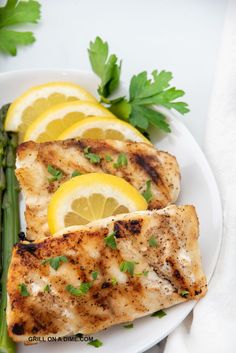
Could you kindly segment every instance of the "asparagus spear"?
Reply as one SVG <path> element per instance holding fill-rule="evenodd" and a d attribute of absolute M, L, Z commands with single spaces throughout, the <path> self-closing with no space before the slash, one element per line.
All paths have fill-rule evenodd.
<path fill-rule="evenodd" d="M 18 191 L 17 181 L 15 175 L 15 161 L 16 157 L 17 135 L 13 133 L 9 133 L 8 135 L 7 145 L 5 149 L 5 166 L 6 188 L 4 193 L 2 206 L 3 210 L 3 230 L 2 235 L 3 269 L 1 281 L 2 294 L 0 308 L 0 353 L 15 353 L 15 345 L 9 337 L 7 331 L 6 316 L 7 294 L 6 281 L 7 283 L 7 274 L 13 246 L 17 241 L 17 237 L 19 230 L 19 214 Z"/>
<path fill-rule="evenodd" d="M 5 149 L 7 142 L 7 134 L 4 130 L 4 127 L 3 127 L 6 114 L 9 107 L 9 104 L 3 106 L 0 110 L 0 255 L 0 274 L 1 276 L 2 266 L 2 254 L 1 247 L 2 249 L 1 243 L 2 223 L 2 206 L 1 208 L 3 193 L 6 185 L 4 168 L 4 157 Z"/>

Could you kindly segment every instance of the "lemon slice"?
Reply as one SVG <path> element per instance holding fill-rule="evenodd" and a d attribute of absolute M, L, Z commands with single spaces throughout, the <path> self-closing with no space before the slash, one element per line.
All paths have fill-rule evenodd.
<path fill-rule="evenodd" d="M 118 119 L 112 120 L 109 118 L 88 118 L 74 124 L 63 132 L 62 134 L 58 136 L 58 140 L 62 140 L 70 138 L 81 138 L 104 139 L 112 139 L 124 141 L 125 140 L 150 143 L 150 141 L 143 136 L 140 132 L 129 124 Z"/>
<path fill-rule="evenodd" d="M 10 107 L 8 111 L 5 123 L 5 129 L 8 131 L 17 131 L 21 133 L 27 128 L 29 124 L 47 109 L 58 104 L 70 101 L 79 100 L 84 100 L 94 102 L 97 100 L 88 92 L 78 85 L 76 84 L 65 82 L 52 82 L 42 85 L 36 86 L 28 90 L 13 102 Z"/>
<path fill-rule="evenodd" d="M 133 212 L 134 211 L 147 209 L 147 202 L 139 192 L 131 185 L 123 179 L 112 175 L 101 173 L 93 173 L 85 175 L 77 176 L 62 184 L 52 197 L 48 207 L 48 223 L 50 231 L 53 234 L 66 227 L 76 225 L 83 225 L 95 220 L 123 213 Z"/>
<path fill-rule="evenodd" d="M 76 122 L 80 121 L 85 118 L 93 116 L 102 116 L 112 118 L 116 118 L 115 116 L 101 105 L 97 103 L 82 101 L 75 101 L 58 105 L 48 110 L 42 114 L 35 120 L 32 122 L 26 131 L 23 139 L 24 141 L 31 140 L 39 142 L 43 142 L 47 141 L 54 140 L 66 129 L 72 125 Z"/>

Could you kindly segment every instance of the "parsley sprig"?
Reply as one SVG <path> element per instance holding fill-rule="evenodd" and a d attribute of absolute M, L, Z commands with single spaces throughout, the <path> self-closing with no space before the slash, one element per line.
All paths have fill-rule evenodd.
<path fill-rule="evenodd" d="M 103 41 L 100 37 L 97 37 L 94 42 L 90 42 L 90 46 L 88 50 L 90 62 L 93 70 L 100 78 L 101 82 L 98 88 L 98 92 L 102 99 L 104 99 L 113 93 L 114 90 L 118 87 L 120 78 L 121 66 L 121 62 L 118 63 L 118 57 L 114 54 L 109 55 L 109 50 L 108 43 Z"/>
<path fill-rule="evenodd" d="M 154 70 L 150 76 L 144 71 L 132 77 L 129 87 L 129 93 L 128 97 L 124 96 L 113 99 L 108 99 L 109 96 L 114 93 L 119 84 L 121 65 L 117 65 L 118 60 L 116 55 L 112 54 L 107 61 L 109 51 L 108 44 L 99 37 L 97 37 L 94 42 L 90 42 L 90 48 L 88 49 L 90 62 L 93 70 L 100 78 L 101 80 L 98 90 L 101 100 L 108 108 L 112 112 L 119 118 L 128 122 L 137 128 L 143 133 L 147 132 L 148 128 L 152 125 L 166 132 L 171 131 L 168 121 L 163 113 L 154 108 L 154 106 L 161 106 L 166 108 L 175 110 L 182 114 L 189 112 L 188 104 L 182 101 L 176 100 L 184 96 L 185 92 L 169 85 L 173 77 L 172 73 L 164 70 L 160 71 Z"/>
<path fill-rule="evenodd" d="M 24 1 L 12 0 L 8 0 L 5 6 L 0 8 L 0 51 L 14 56 L 17 54 L 17 45 L 27 45 L 31 44 L 36 40 L 32 32 L 21 32 L 9 29 L 9 27 L 16 25 L 28 23 L 37 23 L 40 18 L 40 5 L 37 1 L 33 0 Z"/>

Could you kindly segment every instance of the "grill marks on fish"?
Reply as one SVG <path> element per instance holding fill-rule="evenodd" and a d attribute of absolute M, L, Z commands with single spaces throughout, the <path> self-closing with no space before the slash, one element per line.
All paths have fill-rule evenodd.
<path fill-rule="evenodd" d="M 144 211 L 112 217 L 94 222 L 86 226 L 71 227 L 66 234 L 61 234 L 30 244 L 25 242 L 15 245 L 9 270 L 7 287 L 9 298 L 7 310 L 7 319 L 10 336 L 16 341 L 27 342 L 28 337 L 36 334 L 40 337 L 53 335 L 58 337 L 79 332 L 84 333 L 93 333 L 117 324 L 130 321 L 156 311 L 190 299 L 198 299 L 206 293 L 206 279 L 202 270 L 199 250 L 197 241 L 198 233 L 198 223 L 195 211 L 192 206 L 170 206 L 162 210 Z M 92 286 L 85 295 L 74 296 L 65 289 L 69 283 L 78 289 L 82 282 L 91 282 Z M 42 261 L 57 256 L 66 256 L 69 262 L 61 264 L 56 272 L 49 264 L 42 265 Z M 121 272 L 120 265 L 124 261 L 131 261 L 135 263 L 134 276 L 127 272 Z M 104 242 L 104 236 L 115 231 L 117 249 L 112 249 Z M 18 287 L 18 283 L 24 283 L 31 296 L 25 297 L 21 296 Z M 152 235 L 157 239 L 158 247 L 150 247 L 148 241 Z M 180 295 L 181 290 L 189 290 L 189 295 L 185 298 Z M 99 272 L 95 281 L 92 277 L 92 271 Z M 45 293 L 44 289 L 46 285 L 50 285 L 50 293 Z M 143 275 L 143 271 L 148 271 L 147 275 Z M 116 277 L 116 284 L 111 280 Z"/>
<path fill-rule="evenodd" d="M 36 240 L 50 235 L 47 223 L 47 207 L 52 195 L 62 183 L 71 178 L 73 171 L 77 170 L 83 173 L 99 172 L 111 174 L 121 177 L 130 183 L 141 193 L 146 189 L 146 183 L 150 178 L 151 182 L 152 199 L 149 203 L 149 209 L 157 209 L 162 208 L 171 203 L 175 202 L 178 196 L 180 188 L 180 177 L 179 168 L 175 158 L 167 153 L 158 151 L 152 146 L 145 143 L 126 142 L 111 140 L 94 140 L 84 139 L 80 140 L 70 139 L 70 140 L 50 142 L 39 144 L 31 141 L 21 144 L 17 150 L 17 165 L 16 174 L 26 200 L 26 210 L 25 214 L 27 226 L 27 238 L 30 240 Z M 50 176 L 47 170 L 48 165 L 52 165 L 56 169 L 62 171 L 62 177 L 59 181 L 50 182 Z M 86 147 L 90 147 L 90 151 L 100 156 L 101 159 L 99 163 L 92 163 L 85 157 L 84 150 Z M 114 166 L 120 153 L 125 153 L 128 162 L 127 166 L 122 166 L 116 169 Z M 113 161 L 106 161 L 106 155 L 110 155 Z"/>
<path fill-rule="evenodd" d="M 151 157 L 146 157 L 142 155 L 136 155 L 135 153 L 134 158 L 135 162 L 147 173 L 147 175 L 154 183 L 158 183 L 159 178 L 160 178 L 158 173 L 156 169 L 151 165 L 151 161 L 153 161 L 155 160 Z"/>
<path fill-rule="evenodd" d="M 136 220 L 130 220 L 126 221 L 120 220 L 122 221 L 116 221 L 114 224 L 114 230 L 116 238 L 121 238 L 128 235 L 129 234 L 130 236 L 139 234 L 141 230 L 142 224 L 142 219 L 138 219 Z"/>

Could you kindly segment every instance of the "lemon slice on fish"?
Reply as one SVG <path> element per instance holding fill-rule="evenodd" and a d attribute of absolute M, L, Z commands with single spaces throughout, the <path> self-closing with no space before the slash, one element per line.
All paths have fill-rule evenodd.
<path fill-rule="evenodd" d="M 57 139 L 62 140 L 70 138 L 80 138 L 103 139 L 112 139 L 124 141 L 128 141 L 145 142 L 150 144 L 150 141 L 143 136 L 140 132 L 128 123 L 122 121 L 118 119 L 114 120 L 107 118 L 96 117 L 85 119 L 74 124 L 64 131 Z"/>
<path fill-rule="evenodd" d="M 80 100 L 87 101 L 96 102 L 96 99 L 88 92 L 77 84 L 66 82 L 52 82 L 33 87 L 28 90 L 19 97 L 11 104 L 9 109 L 7 115 L 5 123 L 5 129 L 8 131 L 16 131 L 22 134 L 27 128 L 37 117 L 48 109 L 58 104 L 71 101 Z"/>
<path fill-rule="evenodd" d="M 28 126 L 23 139 L 25 141 L 32 140 L 38 142 L 43 142 L 55 140 L 59 135 L 69 127 L 77 122 L 89 117 L 106 117 L 116 119 L 116 117 L 108 110 L 101 105 L 97 103 L 84 101 L 75 101 L 73 102 L 65 103 L 54 107 L 48 110 L 42 114 Z"/>
<path fill-rule="evenodd" d="M 130 184 L 123 179 L 112 175 L 101 173 L 93 173 L 85 175 L 77 176 L 62 184 L 57 191 L 53 194 L 48 207 L 48 223 L 50 231 L 53 234 L 66 227 L 77 225 L 84 225 L 95 220 L 123 213 L 127 213 L 147 209 L 147 202 L 139 192 Z"/>

